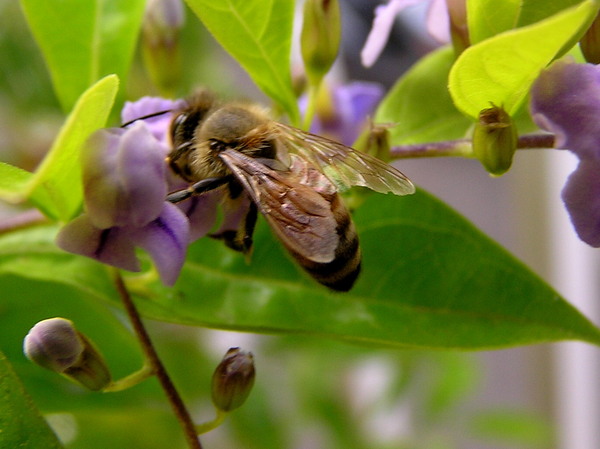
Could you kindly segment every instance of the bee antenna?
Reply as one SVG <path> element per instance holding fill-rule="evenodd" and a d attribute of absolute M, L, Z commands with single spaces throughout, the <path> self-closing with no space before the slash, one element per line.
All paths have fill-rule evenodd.
<path fill-rule="evenodd" d="M 165 110 L 156 112 L 136 118 L 125 123 L 121 125 L 121 128 L 124 128 L 139 120 L 144 120 L 150 118 L 151 118 L 165 114 L 174 111 L 171 109 L 167 110 Z"/>

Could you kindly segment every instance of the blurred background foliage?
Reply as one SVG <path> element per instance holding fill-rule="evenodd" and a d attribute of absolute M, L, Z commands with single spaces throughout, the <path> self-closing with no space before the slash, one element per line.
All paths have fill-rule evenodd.
<path fill-rule="evenodd" d="M 262 336 L 207 330 L 149 321 L 150 332 L 167 367 L 196 421 L 211 420 L 213 412 L 210 402 L 210 378 L 224 351 L 234 345 L 254 352 L 258 379 L 247 403 L 231 415 L 222 427 L 202 437 L 205 448 L 334 448 L 359 449 L 552 448 L 552 431 L 546 418 L 532 411 L 512 408 L 510 404 L 491 404 L 484 409 L 475 399 L 487 378 L 476 355 L 468 353 L 382 350 L 299 336 Z M 101 347 L 116 379 L 138 368 L 141 362 L 140 350 L 121 311 L 58 284 L 49 292 L 45 284 L 16 276 L 3 276 L 0 306 L 0 347 L 64 446 L 72 449 L 129 448 L 185 448 L 181 432 L 155 379 L 118 394 L 104 394 L 85 391 L 69 382 L 28 362 L 22 352 L 22 339 L 35 322 L 53 316 L 69 317 Z M 31 171 L 52 143 L 64 116 L 56 99 L 42 57 L 28 29 L 17 1 L 0 0 L 0 159 Z M 221 50 L 189 10 L 181 41 L 184 67 L 179 95 L 183 95 L 204 84 L 229 96 L 262 98 L 233 60 Z M 157 93 L 145 72 L 137 52 L 124 97 L 132 99 Z M 27 302 L 22 298 L 27 289 Z"/>

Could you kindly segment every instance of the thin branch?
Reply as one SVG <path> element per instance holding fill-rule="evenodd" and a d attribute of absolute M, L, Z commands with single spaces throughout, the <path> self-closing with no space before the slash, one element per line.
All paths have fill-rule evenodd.
<path fill-rule="evenodd" d="M 162 387 L 165 392 L 172 407 L 185 432 L 186 439 L 191 449 L 202 449 L 194 424 L 187 409 L 164 367 L 159 357 L 142 322 L 139 314 L 119 271 L 115 269 L 114 280 L 117 289 L 133 327 L 148 361 L 151 365 Z"/>
<path fill-rule="evenodd" d="M 446 157 L 450 156 L 461 157 L 472 157 L 472 140 L 465 138 L 445 141 L 395 146 L 391 148 L 390 153 L 393 158 L 413 158 L 436 157 Z M 554 134 L 529 134 L 518 137 L 517 149 L 523 150 L 530 149 L 550 149 L 554 148 L 555 138 Z"/>
<path fill-rule="evenodd" d="M 554 148 L 555 140 L 555 136 L 552 134 L 527 134 L 519 137 L 518 142 L 517 149 L 543 149 Z"/>
<path fill-rule="evenodd" d="M 11 232 L 19 229 L 51 222 L 38 210 L 36 209 L 30 209 L 4 219 L 0 223 L 0 234 Z"/>

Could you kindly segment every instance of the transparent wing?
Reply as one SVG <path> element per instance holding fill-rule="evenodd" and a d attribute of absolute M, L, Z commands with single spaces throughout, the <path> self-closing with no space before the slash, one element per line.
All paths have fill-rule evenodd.
<path fill-rule="evenodd" d="M 281 143 L 289 153 L 295 153 L 308 160 L 318 167 L 336 186 L 341 192 L 353 186 L 364 186 L 381 193 L 391 192 L 398 195 L 414 194 L 415 188 L 411 181 L 397 169 L 381 160 L 329 139 L 302 131 L 296 128 L 276 122 L 274 125 L 278 131 Z"/>
<path fill-rule="evenodd" d="M 226 150 L 218 154 L 244 187 L 275 233 L 287 249 L 318 263 L 327 263 L 334 259 L 339 240 L 336 221 L 331 209 L 331 203 L 314 189 L 307 185 L 301 184 L 293 172 L 274 170 L 257 160 L 234 150 Z"/>

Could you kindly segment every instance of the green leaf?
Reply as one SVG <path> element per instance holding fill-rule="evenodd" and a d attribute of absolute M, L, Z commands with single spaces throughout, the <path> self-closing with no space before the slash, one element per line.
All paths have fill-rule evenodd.
<path fill-rule="evenodd" d="M 523 0 L 520 9 L 520 13 L 516 25 L 518 27 L 535 23 L 560 12 L 561 11 L 582 3 L 582 0 Z M 493 5 L 497 7 L 497 2 Z"/>
<path fill-rule="evenodd" d="M 0 184 L 0 198 L 10 202 L 17 202 L 29 199 L 46 214 L 51 217 L 66 221 L 73 217 L 80 207 L 83 195 L 81 182 L 80 153 L 82 146 L 91 133 L 104 126 L 113 104 L 118 87 L 118 78 L 113 74 L 99 81 L 82 95 L 61 129 L 50 150 L 34 174 L 29 173 L 7 164 L 0 165 L 0 175 L 4 176 Z"/>
<path fill-rule="evenodd" d="M 498 2 L 497 0 L 468 0 L 467 8 L 468 12 L 467 16 L 469 33 L 469 38 L 472 46 L 486 39 L 511 29 L 515 27 L 521 11 L 523 0 L 506 0 Z"/>
<path fill-rule="evenodd" d="M 476 118 L 481 110 L 489 107 L 490 103 L 503 107 L 511 115 L 517 110 L 527 95 L 531 85 L 542 69 L 556 57 L 568 49 L 587 27 L 598 11 L 598 6 L 593 0 L 588 0 L 573 8 L 566 10 L 532 25 L 505 32 L 470 47 L 461 54 L 450 72 L 449 81 L 450 92 L 457 107 L 466 114 Z"/>
<path fill-rule="evenodd" d="M 62 0 L 59 4 L 55 1 L 37 0 L 20 0 L 29 25 L 43 54 L 50 72 L 55 91 L 64 110 L 70 110 L 78 98 L 89 86 L 108 74 L 116 74 L 124 81 L 132 59 L 145 5 L 145 0 L 129 0 L 125 2 L 120 0 Z"/>
<path fill-rule="evenodd" d="M 187 263 L 175 288 L 169 289 L 156 283 L 140 287 L 140 280 L 133 277 L 131 286 L 144 296 L 138 305 L 146 316 L 161 320 L 208 327 L 266 333 L 297 333 L 383 346 L 427 348 L 488 349 L 544 342 L 577 339 L 600 345 L 600 331 L 537 276 L 448 207 L 421 191 L 409 197 L 370 195 L 356 214 L 356 223 L 363 249 L 363 272 L 354 289 L 346 294 L 331 293 L 298 271 L 263 221 L 257 229 L 254 253 L 250 264 L 216 240 L 202 239 L 190 247 Z M 59 282 L 107 300 L 115 300 L 114 294 L 106 295 L 108 278 L 100 272 L 98 262 L 60 252 L 53 244 L 53 227 L 18 231 L 0 238 L 0 273 L 6 270 L 16 275 Z"/>
<path fill-rule="evenodd" d="M 63 447 L 50 429 L 31 399 L 26 392 L 6 357 L 0 351 L 0 448 L 14 448 L 31 449 L 46 448 L 51 449 Z"/>
<path fill-rule="evenodd" d="M 288 114 L 292 123 L 298 123 L 299 116 L 296 97 L 293 90 L 290 71 L 290 55 L 294 8 L 294 2 L 287 0 L 226 0 L 217 2 L 210 0 L 186 0 L 190 7 L 220 44 L 233 56 L 248 73 L 255 83 Z"/>
<path fill-rule="evenodd" d="M 27 171 L 3 162 L 0 162 L 0 198 L 9 201 L 19 201 L 31 180 L 33 175 Z"/>
<path fill-rule="evenodd" d="M 459 112 L 453 104 L 447 89 L 447 78 L 455 58 L 452 47 L 446 47 L 438 50 L 425 57 L 409 70 L 394 86 L 382 101 L 375 114 L 375 123 L 391 123 L 395 125 L 389 129 L 392 144 L 396 145 L 416 143 L 457 138 L 463 138 L 472 121 Z"/>
<path fill-rule="evenodd" d="M 468 0 L 468 14 L 469 38 L 472 45 L 508 30 L 532 24 L 558 13 L 563 10 L 581 3 L 582 0 L 505 0 L 500 2 L 493 0 Z"/>

